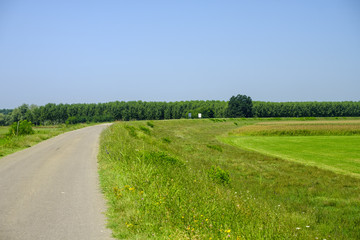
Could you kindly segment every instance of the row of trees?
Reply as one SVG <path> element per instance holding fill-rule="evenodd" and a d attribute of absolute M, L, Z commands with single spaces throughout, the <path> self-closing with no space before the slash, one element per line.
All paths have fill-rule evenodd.
<path fill-rule="evenodd" d="M 62 123 L 67 123 L 71 124 L 85 122 L 103 122 L 119 120 L 127 121 L 130 120 L 151 120 L 174 119 L 178 119 L 187 117 L 190 111 L 194 117 L 200 112 L 204 118 L 219 118 L 225 116 L 225 110 L 227 106 L 227 102 L 223 101 L 197 101 L 165 102 L 145 102 L 141 101 L 121 102 L 117 101 L 115 102 L 92 104 L 56 104 L 50 103 L 40 107 L 24 104 L 14 110 L 4 118 L 0 124 L 7 125 L 20 120 L 27 120 L 37 125 L 42 125 Z"/>
<path fill-rule="evenodd" d="M 192 101 L 170 102 L 145 102 L 141 101 L 121 102 L 118 101 L 114 102 L 94 104 L 56 104 L 50 103 L 40 107 L 33 105 L 24 104 L 12 111 L 7 111 L 7 114 L 0 113 L 0 125 L 8 125 L 21 120 L 26 120 L 38 125 L 42 125 L 62 123 L 66 123 L 70 124 L 84 122 L 102 122 L 120 120 L 126 121 L 131 120 L 151 120 L 174 119 L 187 118 L 190 111 L 193 117 L 197 117 L 197 113 L 202 113 L 202 117 L 207 118 L 240 117 L 327 117 L 360 116 L 360 102 L 266 102 L 252 101 L 250 97 L 243 95 L 238 95 L 230 98 L 230 101 Z"/>
<path fill-rule="evenodd" d="M 258 117 L 356 117 L 360 116 L 360 102 L 355 102 L 347 101 L 345 102 L 254 102 L 252 110 L 253 116 Z"/>

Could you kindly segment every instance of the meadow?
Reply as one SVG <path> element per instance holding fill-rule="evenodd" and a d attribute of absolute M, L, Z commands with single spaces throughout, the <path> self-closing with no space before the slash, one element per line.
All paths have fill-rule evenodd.
<path fill-rule="evenodd" d="M 99 157 L 99 170 L 102 189 L 108 201 L 109 207 L 107 213 L 109 225 L 117 239 L 360 239 L 360 179 L 350 174 L 346 174 L 273 156 L 223 142 L 223 139 L 242 137 L 236 135 L 240 129 L 269 124 L 277 121 L 260 119 L 205 119 L 195 120 L 141 121 L 116 123 L 102 133 Z M 346 137 L 358 137 L 353 133 Z M 350 146 L 349 151 L 355 151 Z"/>
<path fill-rule="evenodd" d="M 0 158 L 15 152 L 32 146 L 42 141 L 58 135 L 65 132 L 75 130 L 83 127 L 90 126 L 89 124 L 77 124 L 71 125 L 59 124 L 61 125 L 39 126 L 33 127 L 35 133 L 30 135 L 14 136 L 10 136 L 8 135 L 10 127 L 6 126 L 0 126 Z"/>

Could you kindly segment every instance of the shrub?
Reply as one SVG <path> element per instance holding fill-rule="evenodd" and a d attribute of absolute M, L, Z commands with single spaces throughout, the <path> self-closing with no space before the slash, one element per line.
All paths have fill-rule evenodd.
<path fill-rule="evenodd" d="M 144 155 L 145 160 L 149 162 L 156 163 L 163 166 L 170 165 L 184 166 L 184 163 L 180 160 L 174 157 L 170 156 L 165 152 L 159 151 L 153 151 L 151 152 L 145 152 Z"/>
<path fill-rule="evenodd" d="M 148 135 L 152 134 L 151 133 L 150 129 L 144 126 L 139 126 L 139 129 L 143 132 Z"/>
<path fill-rule="evenodd" d="M 221 146 L 217 145 L 207 145 L 208 148 L 219 151 L 220 152 L 222 152 L 223 151 Z"/>
<path fill-rule="evenodd" d="M 230 182 L 230 177 L 229 173 L 217 166 L 211 166 L 211 168 L 212 169 L 208 170 L 208 174 L 209 178 L 218 183 L 223 184 L 229 184 Z"/>
<path fill-rule="evenodd" d="M 34 130 L 32 128 L 32 124 L 31 122 L 26 120 L 21 120 L 23 121 L 15 122 L 11 125 L 11 126 L 9 130 L 9 135 L 26 135 L 33 134 L 34 132 Z"/>
<path fill-rule="evenodd" d="M 149 127 L 154 128 L 154 124 L 152 122 L 148 122 L 146 123 Z"/>
<path fill-rule="evenodd" d="M 128 125 L 124 125 L 124 127 L 128 132 L 130 136 L 137 138 L 137 132 L 135 127 L 133 126 Z"/>
<path fill-rule="evenodd" d="M 162 140 L 164 143 L 171 143 L 171 140 L 167 137 L 163 137 Z"/>

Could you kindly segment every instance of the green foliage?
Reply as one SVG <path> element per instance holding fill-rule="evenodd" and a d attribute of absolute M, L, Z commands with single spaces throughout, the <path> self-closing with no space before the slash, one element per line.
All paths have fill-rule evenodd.
<path fill-rule="evenodd" d="M 163 137 L 162 140 L 164 143 L 171 143 L 171 139 L 168 137 Z"/>
<path fill-rule="evenodd" d="M 129 135 L 136 138 L 138 137 L 137 133 L 137 129 L 133 126 L 129 125 L 124 125 L 124 128 L 128 131 Z"/>
<path fill-rule="evenodd" d="M 9 135 L 13 136 L 18 135 L 26 135 L 33 134 L 34 132 L 34 130 L 32 128 L 32 123 L 27 121 L 28 120 L 21 120 L 23 121 L 15 122 L 11 125 L 11 126 L 9 130 Z"/>
<path fill-rule="evenodd" d="M 207 147 L 211 149 L 218 150 L 216 151 L 222 152 L 223 150 L 221 146 L 217 145 L 212 145 L 208 144 Z"/>
<path fill-rule="evenodd" d="M 146 123 L 149 127 L 154 128 L 154 124 L 153 123 L 148 121 L 147 123 Z"/>
<path fill-rule="evenodd" d="M 216 122 L 226 122 L 226 119 L 212 118 L 208 120 L 211 120 L 209 121 Z"/>
<path fill-rule="evenodd" d="M 151 134 L 151 130 L 150 129 L 146 127 L 141 125 L 140 127 L 139 125 L 139 129 L 146 134 L 149 135 Z"/>
<path fill-rule="evenodd" d="M 197 118 L 197 113 L 202 113 L 202 118 L 247 117 L 329 117 L 360 116 L 360 102 L 283 102 L 279 103 L 254 101 L 251 112 L 251 98 L 244 95 L 238 95 L 232 97 L 229 102 L 223 101 L 191 101 L 169 102 L 145 102 L 141 101 L 98 103 L 100 104 L 55 104 L 51 103 L 39 107 L 35 105 L 30 105 L 24 104 L 13 110 L 2 110 L 5 117 L 4 124 L 8 125 L 20 120 L 26 120 L 30 121 L 36 125 L 55 124 L 60 124 L 65 123 L 70 124 L 96 122 L 129 121 L 130 120 L 151 120 L 174 119 L 187 118 L 187 113 L 191 112 L 193 118 Z M 152 128 L 150 121 L 148 126 Z"/>
<path fill-rule="evenodd" d="M 218 166 L 210 166 L 212 167 L 208 170 L 208 174 L 209 178 L 218 183 L 223 184 L 229 184 L 230 182 L 230 177 L 229 173 L 222 169 Z"/>
<path fill-rule="evenodd" d="M 153 151 L 149 152 L 144 152 L 144 155 L 143 155 L 146 161 L 150 162 L 155 163 L 162 166 L 173 165 L 181 166 L 185 166 L 183 162 L 178 159 L 167 154 L 166 152 L 160 151 L 154 152 L 156 151 Z"/>
<path fill-rule="evenodd" d="M 237 96 L 232 96 L 229 101 L 227 110 L 226 111 L 226 116 L 231 118 L 246 117 L 251 117 L 253 116 L 252 111 L 252 106 L 253 106 L 251 97 L 245 96 L 247 95 L 242 95 L 238 94 Z"/>

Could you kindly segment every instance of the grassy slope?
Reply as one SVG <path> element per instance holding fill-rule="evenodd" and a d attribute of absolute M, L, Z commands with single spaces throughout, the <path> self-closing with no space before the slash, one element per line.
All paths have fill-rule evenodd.
<path fill-rule="evenodd" d="M 337 172 L 353 175 L 360 178 L 360 153 L 359 149 L 360 143 L 360 136 L 293 136 L 289 137 L 285 136 L 245 137 L 232 137 L 221 138 L 223 141 L 239 147 L 290 160 L 331 170 Z"/>
<path fill-rule="evenodd" d="M 83 127 L 90 126 L 89 124 L 78 124 L 72 125 L 67 126 L 63 125 L 45 126 L 41 127 L 34 127 L 35 134 L 23 136 L 19 136 L 11 137 L 7 136 L 8 130 L 9 132 L 9 127 L 0 127 L 0 158 L 15 152 L 32 146 L 42 141 L 58 135 L 65 132 L 75 130 Z"/>
<path fill-rule="evenodd" d="M 108 213 L 110 226 L 118 239 L 238 239 L 316 239 L 360 239 L 360 180 L 349 176 L 339 175 L 332 172 L 252 152 L 219 142 L 216 138 L 242 125 L 253 124 L 254 120 L 238 121 L 214 122 L 207 120 L 175 120 L 171 121 L 155 121 L 153 130 L 143 122 L 116 123 L 102 134 L 99 158 L 101 184 L 109 203 Z M 231 182 L 227 185 L 216 183 L 207 176 L 212 165 L 219 166 L 230 174 Z M 167 157 L 163 157 L 157 153 L 164 153 Z"/>

